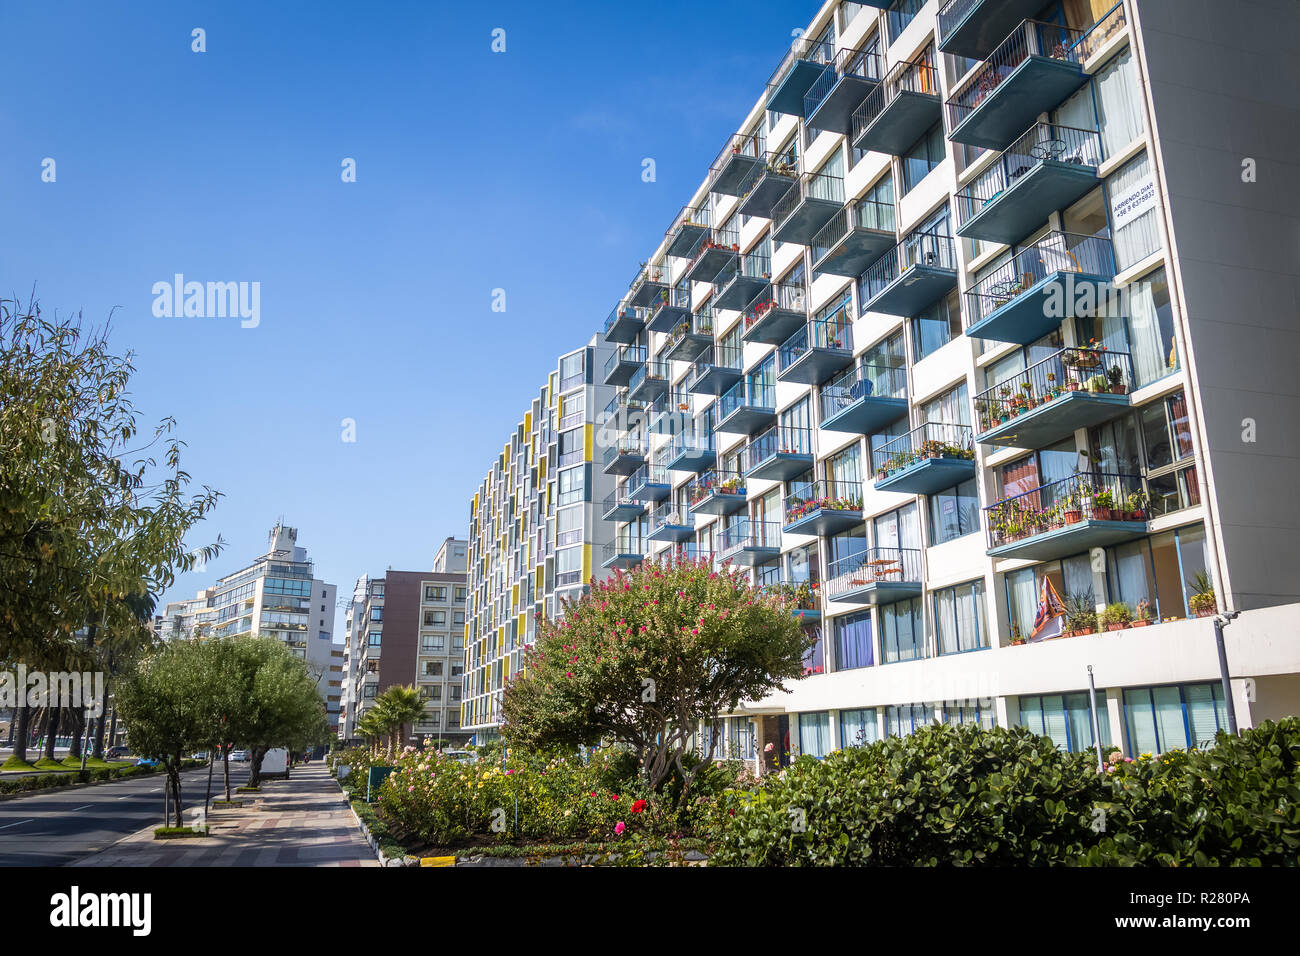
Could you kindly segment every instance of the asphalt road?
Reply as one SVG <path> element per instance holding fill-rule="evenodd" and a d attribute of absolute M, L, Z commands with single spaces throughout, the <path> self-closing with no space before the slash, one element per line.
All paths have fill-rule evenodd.
<path fill-rule="evenodd" d="M 153 774 L 142 778 L 116 781 L 70 790 L 58 789 L 0 800 L 0 866 L 60 866 L 102 849 L 147 826 L 163 824 L 165 774 Z M 182 774 L 182 798 L 187 808 L 201 805 L 206 794 L 207 766 Z M 247 780 L 248 764 L 231 764 L 231 789 Z M 219 764 L 213 768 L 213 797 L 221 796 L 222 771 Z"/>

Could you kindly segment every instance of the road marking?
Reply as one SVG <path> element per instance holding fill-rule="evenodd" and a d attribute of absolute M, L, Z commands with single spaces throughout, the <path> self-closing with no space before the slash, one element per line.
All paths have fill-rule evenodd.
<path fill-rule="evenodd" d="M 0 826 L 0 829 L 4 829 L 15 826 L 21 825 L 27 823 L 33 822 L 34 818 L 2 826 Z"/>
<path fill-rule="evenodd" d="M 89 804 L 81 807 L 75 808 L 69 812 L 77 812 L 89 808 L 93 806 L 93 804 Z"/>
<path fill-rule="evenodd" d="M 149 792 L 160 792 L 162 788 L 160 787 L 158 788 L 154 788 Z"/>

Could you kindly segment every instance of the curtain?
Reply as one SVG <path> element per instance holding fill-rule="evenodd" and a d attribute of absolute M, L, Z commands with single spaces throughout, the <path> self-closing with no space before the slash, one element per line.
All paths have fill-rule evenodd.
<path fill-rule="evenodd" d="M 799 714 L 799 737 L 801 753 L 819 758 L 825 757 L 830 751 L 830 737 L 829 712 Z"/>
<path fill-rule="evenodd" d="M 1196 746 L 1208 742 L 1212 743 L 1215 735 L 1220 728 L 1226 728 L 1226 708 L 1223 700 L 1221 687 L 1216 684 L 1187 685 L 1182 690 L 1186 701 L 1187 721 L 1191 734 L 1191 745 Z"/>
<path fill-rule="evenodd" d="M 1187 749 L 1188 743 L 1180 689 L 1175 687 L 1157 687 L 1152 689 L 1157 735 L 1158 752 L 1163 752 L 1173 749 Z"/>
<path fill-rule="evenodd" d="M 875 708 L 840 711 L 840 737 L 841 747 L 862 746 L 875 742 L 880 739 Z"/>
<path fill-rule="evenodd" d="M 937 592 L 935 600 L 936 625 L 936 634 L 938 645 L 938 653 L 942 655 L 955 653 L 961 649 L 957 623 L 956 595 L 954 589 L 948 588 Z"/>
<path fill-rule="evenodd" d="M 1097 111 L 1100 117 L 1100 128 L 1103 147 L 1106 156 L 1114 156 L 1143 132 L 1142 98 L 1135 82 L 1130 50 L 1126 49 L 1097 72 L 1094 81 L 1097 97 Z"/>
<path fill-rule="evenodd" d="M 1116 598 L 1134 608 L 1141 599 L 1150 599 L 1149 576 L 1149 553 L 1146 541 L 1139 541 L 1116 547 L 1112 552 Z"/>
<path fill-rule="evenodd" d="M 835 667 L 837 671 L 871 666 L 873 662 L 873 646 L 870 614 L 861 614 L 839 619 L 836 623 L 836 632 L 837 638 Z"/>
<path fill-rule="evenodd" d="M 1161 244 L 1157 216 L 1157 210 L 1154 206 L 1112 232 L 1117 271 L 1122 271 L 1159 249 Z M 1107 193 L 1111 201 L 1124 194 L 1151 175 L 1150 163 L 1145 152 L 1123 166 L 1106 181 Z"/>
<path fill-rule="evenodd" d="M 1174 337 L 1167 285 L 1163 268 L 1132 284 L 1130 294 L 1130 322 L 1132 342 L 1131 348 L 1136 383 L 1139 388 L 1179 368 L 1179 358 Z"/>
<path fill-rule="evenodd" d="M 1027 637 L 1035 618 L 1037 598 L 1035 576 L 1032 568 L 1008 573 L 1006 577 L 1010 624 L 1023 636 Z"/>

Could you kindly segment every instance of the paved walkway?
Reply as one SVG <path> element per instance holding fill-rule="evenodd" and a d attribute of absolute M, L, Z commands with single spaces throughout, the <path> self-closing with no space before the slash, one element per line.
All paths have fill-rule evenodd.
<path fill-rule="evenodd" d="M 142 830 L 106 849 L 70 864 L 76 866 L 379 866 L 376 857 L 360 831 L 344 797 L 322 761 L 293 769 L 290 780 L 263 781 L 261 794 L 232 794 L 245 802 L 240 808 L 214 808 L 209 814 L 210 835 L 205 838 L 153 840 L 153 827 Z"/>

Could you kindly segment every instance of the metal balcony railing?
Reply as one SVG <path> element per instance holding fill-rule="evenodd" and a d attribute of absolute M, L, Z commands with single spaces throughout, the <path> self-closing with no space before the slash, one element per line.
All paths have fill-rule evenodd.
<path fill-rule="evenodd" d="M 960 24 L 980 0 L 947 0 L 940 9 L 938 15 L 939 36 L 942 38 L 948 35 L 956 25 Z"/>
<path fill-rule="evenodd" d="M 807 314 L 807 297 L 805 284 L 801 282 L 778 282 L 762 293 L 743 310 L 742 316 L 745 330 L 759 321 L 770 311 L 774 309 Z"/>
<path fill-rule="evenodd" d="M 879 80 L 881 76 L 881 59 L 874 49 L 840 49 L 830 62 L 831 68 L 822 73 L 806 92 L 804 98 L 804 114 L 806 118 L 812 115 L 835 86 L 845 77 L 851 76 L 869 80 Z"/>
<path fill-rule="evenodd" d="M 1074 63 L 1079 62 L 1075 46 L 1081 36 L 1081 32 L 1058 24 L 1030 20 L 1021 23 L 989 56 L 972 75 L 945 103 L 946 130 L 950 132 L 960 125 L 999 84 L 1030 56 L 1042 56 Z"/>
<path fill-rule="evenodd" d="M 859 279 L 858 284 L 863 313 L 868 311 L 867 304 L 903 273 L 914 265 L 923 265 L 935 268 L 955 271 L 957 267 L 955 246 L 950 236 L 935 233 L 921 232 L 911 234 L 896 245 L 894 252 L 887 253 L 870 266 Z"/>
<path fill-rule="evenodd" d="M 635 296 L 638 291 L 648 283 L 654 285 L 667 284 L 669 272 L 666 266 L 661 264 L 641 266 L 629 289 L 629 298 Z"/>
<path fill-rule="evenodd" d="M 804 200 L 819 200 L 843 205 L 846 201 L 843 178 L 823 171 L 812 173 L 804 173 L 785 195 L 773 207 L 772 220 L 777 231 Z"/>
<path fill-rule="evenodd" d="M 607 334 L 619 320 L 624 319 L 638 320 L 644 323 L 645 315 L 645 310 L 620 303 L 619 305 L 612 309 L 604 324 L 603 332 Z"/>
<path fill-rule="evenodd" d="M 607 563 L 618 555 L 644 555 L 644 546 L 639 536 L 632 537 L 620 535 L 615 540 L 604 545 L 602 549 L 602 563 Z"/>
<path fill-rule="evenodd" d="M 964 293 L 966 307 L 963 311 L 966 329 L 1004 306 L 1048 276 L 1058 272 L 1113 277 L 1115 270 L 1112 242 L 1108 238 L 1051 231 L 975 284 Z"/>
<path fill-rule="evenodd" d="M 796 62 L 802 60 L 823 64 L 831 63 L 835 54 L 833 37 L 829 35 L 821 39 L 804 36 L 796 38 L 769 78 L 765 87 L 769 94 L 779 85 Z"/>
<path fill-rule="evenodd" d="M 740 347 L 715 344 L 706 351 L 692 366 L 690 376 L 690 381 L 693 385 L 716 368 L 739 373 L 742 368 L 742 351 Z"/>
<path fill-rule="evenodd" d="M 889 69 L 882 82 L 868 94 L 866 98 L 853 113 L 851 136 L 856 141 L 862 134 L 900 93 L 909 92 L 938 96 L 939 91 L 936 68 L 929 62 L 919 61 L 901 61 Z"/>
<path fill-rule="evenodd" d="M 1103 161 L 1100 134 L 1096 131 L 1037 122 L 1000 155 L 994 163 L 955 196 L 960 226 L 966 223 L 1029 171 L 1047 161 L 1052 161 L 1084 166 L 1098 166 Z"/>
<path fill-rule="evenodd" d="M 671 225 L 665 232 L 665 236 L 671 236 L 684 226 L 694 226 L 702 228 L 708 228 L 712 226 L 711 205 L 707 200 L 696 206 L 685 206 L 674 217 Z"/>
<path fill-rule="evenodd" d="M 683 432 L 673 437 L 668 455 L 670 461 L 679 455 L 687 453 L 711 452 L 715 450 L 714 437 L 712 433 L 702 434 L 696 431 Z"/>
<path fill-rule="evenodd" d="M 633 373 L 628 386 L 629 390 L 634 390 L 647 381 L 661 380 L 666 385 L 671 377 L 668 362 L 660 360 L 649 360 Z"/>
<path fill-rule="evenodd" d="M 975 457 L 972 426 L 953 423 L 927 422 L 885 443 L 873 451 L 872 460 L 878 479 L 890 471 L 905 468 L 917 461 L 929 458 L 957 458 L 971 460 Z"/>
<path fill-rule="evenodd" d="M 749 518 L 741 518 L 730 526 L 723 529 L 718 537 L 718 555 L 724 560 L 744 548 L 780 549 L 781 541 L 781 524 L 775 521 L 762 521 Z"/>
<path fill-rule="evenodd" d="M 1079 62 L 1083 63 L 1111 37 L 1126 25 L 1126 16 L 1122 0 L 1094 22 L 1076 43 L 1074 48 Z"/>
<path fill-rule="evenodd" d="M 864 398 L 906 398 L 906 368 L 876 365 L 859 365 L 848 369 L 831 379 L 819 389 L 819 397 L 823 422 Z"/>
<path fill-rule="evenodd" d="M 1091 472 L 1085 472 L 1046 484 L 998 502 L 984 509 L 987 538 L 990 550 L 1086 520 L 1122 520 L 1145 521 L 1148 513 L 1148 499 L 1141 476 Z"/>
<path fill-rule="evenodd" d="M 809 428 L 781 425 L 772 426 L 751 440 L 742 453 L 742 470 L 748 472 L 757 465 L 776 455 L 812 455 L 812 434 Z"/>
<path fill-rule="evenodd" d="M 747 133 L 737 133 L 730 136 L 710 167 L 710 185 L 716 180 L 721 171 L 725 169 L 733 155 L 737 155 L 760 159 L 766 154 L 766 135 L 762 123 L 754 131 Z"/>
<path fill-rule="evenodd" d="M 784 522 L 787 526 L 820 511 L 861 511 L 863 504 L 863 490 L 861 482 L 832 479 L 820 479 L 812 481 L 790 483 L 790 493 L 783 499 Z"/>
<path fill-rule="evenodd" d="M 817 348 L 853 352 L 852 321 L 849 312 L 851 302 L 846 302 L 829 315 L 810 321 L 783 343 L 778 350 L 778 372 L 787 370 L 807 351 Z"/>
<path fill-rule="evenodd" d="M 841 558 L 829 564 L 823 588 L 828 598 L 834 600 L 839 596 L 875 584 L 895 584 L 905 582 L 915 583 L 922 580 L 922 569 L 921 553 L 919 549 L 888 547 L 878 547 Z"/>
<path fill-rule="evenodd" d="M 981 433 L 1050 402 L 1068 392 L 1080 391 L 1117 394 L 1125 394 L 1131 390 L 1134 381 L 1130 354 L 1110 350 L 1102 345 L 1064 348 L 1015 375 L 979 393 L 974 400 L 975 415 Z"/>
<path fill-rule="evenodd" d="M 745 478 L 738 472 L 720 469 L 709 469 L 690 481 L 687 487 L 688 505 L 693 507 L 713 494 L 722 494 L 744 496 L 747 492 Z"/>
<path fill-rule="evenodd" d="M 858 200 L 834 215 L 811 240 L 810 245 L 814 264 L 818 262 L 840 243 L 844 241 L 854 229 L 859 228 L 896 233 L 894 204 L 875 200 Z"/>

